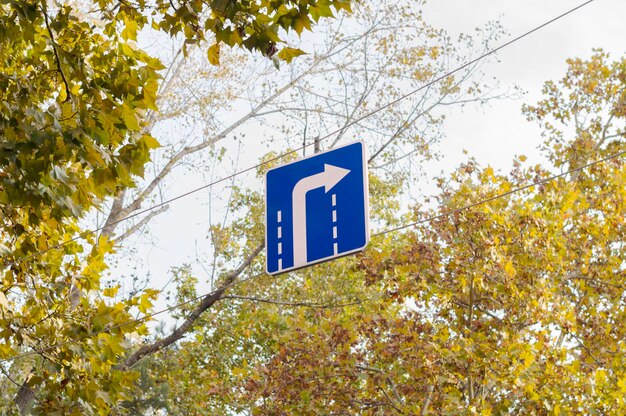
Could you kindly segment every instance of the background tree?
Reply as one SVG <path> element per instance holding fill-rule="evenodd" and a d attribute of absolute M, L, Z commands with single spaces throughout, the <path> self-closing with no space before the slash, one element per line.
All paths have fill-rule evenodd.
<path fill-rule="evenodd" d="M 626 172 L 622 156 L 614 158 L 555 180 L 419 225 L 410 231 L 376 236 L 371 246 L 361 257 L 351 257 L 274 278 L 260 277 L 245 281 L 227 294 L 196 322 L 195 335 L 144 362 L 156 381 L 168 386 L 167 405 L 171 413 L 200 414 L 208 409 L 219 414 L 490 414 L 513 413 L 552 414 L 622 414 L 626 405 L 623 399 L 626 387 L 624 335 L 624 251 L 626 194 L 623 185 Z M 624 151 L 626 59 L 610 62 L 607 55 L 598 50 L 589 60 L 571 59 L 564 79 L 544 85 L 545 99 L 523 111 L 545 128 L 545 153 L 554 168 L 566 171 Z M 468 161 L 449 178 L 440 178 L 436 209 L 415 206 L 414 220 L 438 216 L 553 175 L 546 166 L 526 166 L 521 155 L 508 176 Z M 234 206 L 254 206 L 247 219 L 235 223 L 227 235 L 260 236 L 260 195 L 241 191 L 233 200 Z M 189 270 L 179 270 L 179 281 L 192 281 Z M 260 258 L 252 265 L 251 276 L 262 267 Z M 393 200 L 394 190 L 390 192 L 381 196 L 381 202 Z M 180 296 L 191 297 L 193 293 L 181 291 Z"/>
<path fill-rule="evenodd" d="M 489 27 L 480 42 L 467 37 L 462 38 L 469 48 L 467 52 L 447 39 L 446 34 L 428 26 L 420 17 L 416 3 L 373 6 L 365 3 L 355 8 L 354 15 L 329 26 L 327 41 L 316 39 L 303 44 L 321 50 L 294 61 L 288 69 L 293 73 L 289 82 L 279 82 L 273 65 L 255 82 L 241 82 L 251 77 L 247 71 L 229 71 L 226 59 L 236 60 L 237 68 L 255 67 L 252 58 L 223 56 L 218 72 L 194 72 L 194 54 L 190 53 L 191 61 L 174 61 L 170 78 L 162 92 L 171 94 L 173 102 L 164 100 L 162 108 L 171 109 L 170 117 L 190 132 L 188 139 L 194 144 L 185 146 L 178 133 L 168 149 L 161 149 L 165 156 L 153 178 L 146 187 L 120 194 L 111 207 L 110 224 L 132 212 L 139 212 L 142 204 L 165 189 L 168 177 L 187 165 L 197 172 L 206 162 L 199 163 L 193 155 L 210 152 L 220 140 L 252 126 L 259 129 L 279 118 L 283 131 L 270 137 L 272 147 L 299 145 L 303 135 L 308 143 L 334 129 L 343 129 L 338 140 L 350 140 L 366 133 L 374 152 L 372 161 L 385 180 L 372 178 L 376 185 L 377 221 L 388 224 L 398 220 L 388 198 L 399 191 L 400 177 L 417 174 L 414 161 L 429 156 L 429 144 L 437 138 L 437 127 L 443 121 L 433 109 L 472 101 L 481 102 L 498 97 L 491 88 L 470 80 L 477 68 L 470 68 L 457 78 L 450 78 L 442 85 L 428 89 L 407 104 L 385 113 L 359 120 L 372 109 L 444 73 L 455 63 L 466 60 L 462 54 L 483 52 L 499 34 L 497 26 Z M 206 264 L 209 274 L 219 276 L 231 264 L 234 268 L 242 259 L 251 259 L 261 235 L 253 240 L 246 230 L 254 223 L 236 220 L 234 227 L 225 228 L 221 225 L 212 228 L 213 247 L 219 255 Z M 134 365 L 139 358 L 168 346 L 176 346 L 184 331 L 175 331 L 154 342 L 149 342 L 130 356 L 127 365 Z M 215 305 L 214 297 L 206 297 L 208 303 L 200 309 L 186 309 L 179 316 L 183 328 L 196 330 L 202 319 L 186 320 Z M 224 128 L 219 116 L 233 118 L 233 113 L 215 111 L 223 107 L 233 110 L 226 97 L 249 103 L 249 109 Z M 181 412 L 208 407 L 204 400 L 188 393 L 175 395 L 185 402 L 176 408 Z M 230 209 L 235 212 L 260 201 L 258 194 L 236 193 Z M 122 241 L 153 217 L 149 214 L 124 231 L 113 228 L 108 232 L 118 232 Z M 216 414 L 242 408 L 233 403 L 212 403 Z M 185 296 L 192 296 L 188 288 L 193 285 L 192 272 L 176 276 L 183 281 Z M 221 358 L 231 354 L 232 361 L 241 359 L 233 351 L 224 349 Z M 216 279 L 217 287 L 230 284 L 231 274 L 228 279 Z M 223 87 L 231 76 L 235 79 L 230 90 Z M 167 124 L 167 112 L 154 121 Z M 284 138 L 294 132 L 302 137 L 289 140 Z M 321 146 L 334 146 L 333 140 L 327 140 Z M 233 276 L 241 279 L 252 271 Z M 256 86 L 243 92 L 243 85 Z M 258 233 L 261 220 L 253 227 Z M 159 137 L 165 148 L 169 142 Z M 182 55 L 175 51 L 174 56 L 182 60 Z M 195 58 L 205 59 L 200 53 Z M 202 97 L 202 91 L 211 93 Z"/>
<path fill-rule="evenodd" d="M 321 148 L 328 148 L 356 137 L 367 137 L 372 149 L 373 166 L 387 173 L 396 175 L 402 170 L 418 173 L 417 162 L 431 156 L 429 145 L 438 140 L 443 119 L 435 109 L 509 96 L 480 80 L 477 65 L 399 105 L 361 120 L 369 112 L 441 75 L 469 57 L 486 50 L 501 34 L 501 29 L 493 23 L 475 38 L 464 37 L 457 43 L 450 40 L 445 32 L 432 27 L 421 18 L 419 2 L 385 2 L 374 5 L 362 1 L 350 15 L 319 25 L 316 35 L 294 37 L 293 42 L 309 52 L 279 71 L 264 59 L 235 50 L 222 53 L 220 67 L 207 68 L 203 50 L 191 50 L 186 57 L 179 46 L 167 51 L 159 44 L 162 61 L 168 62 L 166 77 L 159 90 L 160 113 L 150 113 L 146 129 L 156 132 L 162 147 L 157 150 L 145 182 L 121 195 L 113 201 L 101 225 L 121 243 L 157 214 L 151 211 L 118 225 L 120 219 L 139 213 L 148 205 L 167 200 L 170 178 L 181 176 L 185 172 L 202 172 L 219 177 L 226 164 L 222 158 L 256 158 L 263 145 L 276 153 L 308 143 L 339 129 L 339 134 L 320 143 Z M 262 132 L 265 139 L 248 138 L 249 131 Z M 211 194 L 216 200 L 224 186 Z M 229 149 L 225 156 L 219 148 Z M 242 149 L 232 142 L 238 139 Z M 303 153 L 314 151 L 312 146 Z"/>
<path fill-rule="evenodd" d="M 0 34 L 1 137 L 0 142 L 0 250 L 2 254 L 0 288 L 1 360 L 25 350 L 38 352 L 19 361 L 1 362 L 5 397 L 14 396 L 20 410 L 26 413 L 36 397 L 34 412 L 72 414 L 105 413 L 126 394 L 137 374 L 113 369 L 133 335 L 145 334 L 146 328 L 140 323 L 118 326 L 132 319 L 137 310 L 145 314 L 157 292 L 149 289 L 128 298 L 114 300 L 116 288 L 101 290 L 100 279 L 105 266 L 104 256 L 114 250 L 108 235 L 80 234 L 79 220 L 92 208 L 101 207 L 104 200 L 124 192 L 142 176 L 151 151 L 159 144 L 145 129 L 145 116 L 155 111 L 162 63 L 135 46 L 136 33 L 148 24 L 172 36 L 182 34 L 187 45 L 199 42 L 207 33 L 214 33 L 219 41 L 274 56 L 284 31 L 310 14 L 314 21 L 329 14 L 330 7 L 349 10 L 347 1 L 277 1 L 260 8 L 253 2 L 224 2 L 175 4 L 171 2 L 150 3 L 96 2 L 106 23 L 98 28 L 67 5 L 45 2 L 14 2 L 1 5 Z M 287 60 L 298 51 L 286 48 L 278 54 Z M 86 339 L 86 344 L 74 345 L 76 339 Z M 4 403 L 11 409 L 11 399 Z"/>
<path fill-rule="evenodd" d="M 435 112 L 439 107 L 499 97 L 491 88 L 476 81 L 477 66 L 424 91 L 405 104 L 362 119 L 369 111 L 440 75 L 471 54 L 484 51 L 501 32 L 493 25 L 476 39 L 462 37 L 458 45 L 420 19 L 419 3 L 359 4 L 352 17 L 343 17 L 324 27 L 324 38 L 302 38 L 300 48 L 310 52 L 279 72 L 265 59 L 220 49 L 220 42 L 288 60 L 301 52 L 293 47 L 277 51 L 284 28 L 300 36 L 312 21 L 349 7 L 345 2 L 283 2 L 269 4 L 262 12 L 251 3 L 171 4 L 98 3 L 98 10 L 80 14 L 69 7 L 15 4 L 4 6 L 6 31 L 2 77 L 7 86 L 3 100 L 13 106 L 7 110 L 2 171 L 3 246 L 3 331 L 2 358 L 24 351 L 37 354 L 2 363 L 5 402 L 10 413 L 14 396 L 24 413 L 34 401 L 33 413 L 102 413 L 124 411 L 119 407 L 137 377 L 155 393 L 155 400 L 127 401 L 122 404 L 131 412 L 163 406 L 184 413 L 194 409 L 190 403 L 172 403 L 160 395 L 186 392 L 191 402 L 187 384 L 153 377 L 156 371 L 139 360 L 166 347 L 188 348 L 189 357 L 197 357 L 197 345 L 176 342 L 190 330 L 198 340 L 239 326 L 239 311 L 255 296 L 274 293 L 279 305 L 323 310 L 361 301 L 362 290 L 354 273 L 354 283 L 304 284 L 304 289 L 320 290 L 315 300 L 306 291 L 289 292 L 293 283 L 307 282 L 299 274 L 274 287 L 268 279 L 254 280 L 260 293 L 208 296 L 201 303 L 179 311 L 183 326 L 175 332 L 161 331 L 154 340 L 141 322 L 119 326 L 147 312 L 158 293 L 152 288 L 120 294 L 117 286 L 103 288 L 101 277 L 116 243 L 118 248 L 166 207 L 137 216 L 134 223 L 119 221 L 162 199 L 169 178 L 186 167 L 198 168 L 200 157 L 212 153 L 215 171 L 221 168 L 218 141 L 280 119 L 282 130 L 267 139 L 273 150 L 297 146 L 339 129 L 340 133 L 320 145 L 325 148 L 367 133 L 372 154 L 375 218 L 380 225 L 396 224 L 399 201 L 391 203 L 406 179 L 420 173 L 414 162 L 430 156 L 430 144 L 437 139 L 443 118 Z M 231 209 L 256 208 L 249 221 L 236 216 L 211 229 L 215 256 L 208 265 L 217 288 L 260 270 L 256 255 L 260 238 L 259 195 L 239 190 L 232 195 Z M 274 357 L 277 340 L 267 336 L 267 345 L 250 342 L 250 350 L 240 350 L 237 339 L 225 341 L 219 355 L 202 359 L 224 358 L 224 379 L 216 378 L 213 392 L 225 391 L 245 376 L 250 363 L 261 364 Z M 148 32 L 149 26 L 181 38 L 171 54 L 149 50 L 159 61 L 137 48 L 136 39 Z M 217 413 L 243 411 L 256 407 L 254 392 L 240 394 L 229 400 L 210 400 Z M 90 218 L 77 223 L 93 206 L 105 211 L 100 235 L 73 242 Z M 182 267 L 175 277 L 181 288 L 178 300 L 188 299 L 195 292 L 193 273 Z M 268 315 L 267 327 L 280 331 L 299 322 Z M 194 133 L 182 140 L 166 135 L 168 124 Z M 227 298 L 234 306 L 209 316 L 201 313 Z M 149 150 L 159 145 L 154 136 L 164 145 L 152 153 L 155 163 L 144 169 Z M 189 368 L 189 375 L 207 375 L 203 366 Z M 221 66 L 206 70 L 206 57 Z M 29 51 L 22 60 L 12 60 L 18 51 Z"/>

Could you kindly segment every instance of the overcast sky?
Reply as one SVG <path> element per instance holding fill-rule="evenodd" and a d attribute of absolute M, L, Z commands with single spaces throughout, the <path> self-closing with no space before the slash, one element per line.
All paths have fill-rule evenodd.
<path fill-rule="evenodd" d="M 449 171 L 468 158 L 462 152 L 464 148 L 481 163 L 508 172 L 513 155 L 525 154 L 533 161 L 540 161 L 536 148 L 541 140 L 540 131 L 536 126 L 526 121 L 520 110 L 524 102 L 532 103 L 538 101 L 543 81 L 562 78 L 566 67 L 565 60 L 570 57 L 590 57 L 593 48 L 603 48 L 615 58 L 620 57 L 626 52 L 626 0 L 597 0 L 583 8 L 501 51 L 498 56 L 500 62 L 492 62 L 482 68 L 487 77 L 497 77 L 503 90 L 517 85 L 527 94 L 518 100 L 500 100 L 484 107 L 467 106 L 461 111 L 457 106 L 447 114 L 444 137 L 438 147 L 443 157 L 431 166 L 432 174 Z M 155 238 L 155 246 L 143 239 L 130 239 L 138 248 L 137 256 L 145 265 L 140 273 L 150 272 L 155 279 L 151 286 L 158 288 L 169 278 L 168 268 L 192 261 L 197 252 L 201 257 L 208 244 L 204 238 L 209 224 L 207 201 L 209 193 L 201 192 L 173 204 L 169 212 L 156 218 L 151 224 L 150 231 Z M 462 32 L 468 33 L 492 20 L 499 20 L 510 37 L 515 37 L 583 2 L 571 0 L 432 0 L 424 11 L 425 20 L 434 26 L 446 29 L 453 37 Z M 206 183 L 206 178 L 186 176 L 175 181 L 181 186 L 168 189 L 172 197 Z M 239 168 L 249 167 L 247 162 Z"/>
<path fill-rule="evenodd" d="M 523 154 L 539 161 L 537 147 L 541 140 L 540 131 L 534 124 L 527 122 L 521 112 L 522 103 L 535 103 L 540 97 L 540 92 L 544 81 L 560 79 L 565 74 L 567 58 L 576 57 L 585 58 L 591 56 L 593 48 L 603 48 L 615 58 L 623 56 L 626 51 L 626 0 L 596 0 L 591 3 L 529 36 L 503 49 L 498 55 L 500 61 L 487 64 L 483 69 L 487 75 L 496 77 L 503 88 L 516 85 L 522 88 L 527 94 L 518 100 L 500 100 L 483 108 L 467 107 L 462 111 L 455 110 L 449 113 L 445 128 L 446 134 L 440 145 L 440 149 L 445 155 L 445 159 L 440 161 L 441 168 L 447 170 L 465 159 L 461 149 L 465 149 L 481 163 L 506 171 L 511 165 L 512 155 Z M 490 20 L 499 20 L 511 37 L 517 36 L 584 2 L 583 0 L 438 0 L 430 2 L 424 12 L 425 20 L 436 26 L 444 28 L 452 34 L 468 33 Z"/>

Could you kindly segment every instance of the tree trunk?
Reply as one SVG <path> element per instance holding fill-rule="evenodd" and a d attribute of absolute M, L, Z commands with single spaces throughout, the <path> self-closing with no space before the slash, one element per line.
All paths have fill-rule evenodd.
<path fill-rule="evenodd" d="M 32 369 L 31 372 L 24 383 L 21 386 L 19 391 L 14 400 L 19 410 L 20 415 L 26 415 L 30 414 L 30 411 L 34 402 L 36 396 L 35 391 L 31 388 L 27 386 L 28 381 L 32 375 Z"/>

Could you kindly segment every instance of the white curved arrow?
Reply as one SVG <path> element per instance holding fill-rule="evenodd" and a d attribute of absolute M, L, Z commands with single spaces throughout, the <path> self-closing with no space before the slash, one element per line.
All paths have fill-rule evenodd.
<path fill-rule="evenodd" d="M 325 193 L 331 189 L 348 174 L 350 170 L 327 164 L 324 164 L 324 171 L 304 178 L 297 182 L 292 192 L 293 232 L 293 255 L 294 263 L 293 267 L 299 267 L 307 264 L 307 241 L 306 218 L 306 194 L 310 191 L 321 187 L 325 187 Z"/>

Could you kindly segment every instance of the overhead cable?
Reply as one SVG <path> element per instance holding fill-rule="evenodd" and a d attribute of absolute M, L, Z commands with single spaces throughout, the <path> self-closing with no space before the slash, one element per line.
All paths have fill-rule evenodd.
<path fill-rule="evenodd" d="M 405 229 L 428 222 L 434 221 L 443 217 L 456 214 L 493 201 L 533 187 L 542 185 L 552 181 L 583 170 L 610 160 L 618 158 L 626 155 L 626 151 L 622 151 L 574 168 L 564 172 L 547 177 L 476 202 L 455 209 L 449 210 L 433 216 L 376 233 L 371 236 L 376 237 Z M 269 276 L 265 273 L 259 273 L 240 280 L 235 281 L 222 287 L 204 294 L 149 314 L 142 317 L 118 324 L 75 339 L 71 339 L 42 348 L 36 350 L 15 355 L 4 359 L 0 359 L 0 363 L 3 363 L 49 351 L 56 348 L 69 344 L 77 343 L 83 340 L 91 338 L 103 333 L 107 333 L 125 326 L 136 324 L 167 312 L 173 311 L 222 291 L 222 292 L 248 281 L 264 276 Z"/>
<path fill-rule="evenodd" d="M 92 235 L 109 227 L 137 217 L 163 207 L 171 203 L 233 178 L 239 175 L 249 172 L 298 152 L 304 149 L 315 145 L 374 115 L 375 114 L 388 108 L 439 82 L 499 51 L 557 21 L 591 3 L 596 0 L 589 0 L 525 32 L 495 48 L 488 51 L 458 67 L 399 97 L 355 119 L 348 122 L 339 128 L 318 139 L 316 143 L 309 143 L 287 152 L 201 186 L 157 204 L 135 212 L 125 217 L 100 227 L 80 233 L 78 236 L 40 251 L 31 254 L 3 265 L 2 268 L 10 267 L 19 262 L 25 261 Z"/>

